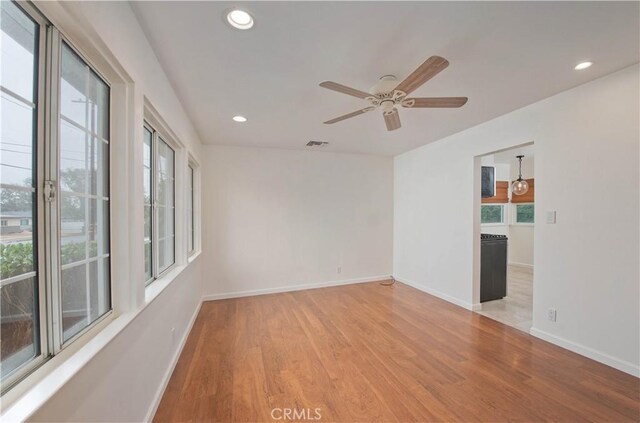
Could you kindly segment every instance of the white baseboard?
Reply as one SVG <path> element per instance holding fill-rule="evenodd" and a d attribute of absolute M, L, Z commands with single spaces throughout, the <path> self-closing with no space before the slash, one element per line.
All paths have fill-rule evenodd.
<path fill-rule="evenodd" d="M 599 362 L 624 372 L 640 378 L 640 366 L 616 358 L 591 348 L 557 336 L 541 330 L 532 327 L 530 330 L 531 335 L 561 347 Z"/>
<path fill-rule="evenodd" d="M 523 268 L 532 269 L 534 268 L 533 264 L 522 263 L 516 262 L 508 262 L 508 266 L 522 267 Z"/>
<path fill-rule="evenodd" d="M 203 301 L 201 299 L 193 314 L 182 338 L 178 348 L 173 357 L 169 367 L 165 373 L 162 383 L 157 391 L 150 408 L 145 419 L 145 422 L 152 422 L 156 413 L 174 370 L 180 357 L 199 312 Z"/>
<path fill-rule="evenodd" d="M 474 305 L 443 293 L 439 291 L 426 287 L 415 282 L 410 280 L 394 276 L 395 279 L 400 282 L 410 286 L 424 292 L 437 297 L 451 303 L 464 308 L 468 310 L 474 310 L 479 309 L 479 304 Z"/>
<path fill-rule="evenodd" d="M 362 283 L 379 281 L 389 279 L 391 275 L 380 275 L 361 278 L 333 281 L 307 284 L 303 284 L 261 289 L 231 292 L 226 293 L 203 295 L 203 301 L 210 301 L 223 299 L 244 297 L 287 292 L 328 287 Z"/>

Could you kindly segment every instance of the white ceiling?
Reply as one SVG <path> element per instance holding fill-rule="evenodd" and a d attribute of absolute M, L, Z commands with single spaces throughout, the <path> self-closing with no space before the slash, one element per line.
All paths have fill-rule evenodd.
<path fill-rule="evenodd" d="M 311 139 L 331 142 L 321 151 L 332 151 L 395 155 L 447 136 L 639 61 L 639 2 L 241 2 L 241 6 L 252 13 L 257 24 L 250 31 L 237 31 L 224 23 L 223 14 L 237 2 L 169 2 L 138 2 L 131 4 L 157 55 L 204 143 L 301 149 Z M 401 129 L 387 133 L 380 110 L 331 125 L 321 122 L 366 106 L 365 101 L 318 87 L 319 82 L 330 80 L 366 91 L 384 74 L 394 74 L 401 80 L 432 54 L 448 58 L 451 66 L 412 94 L 416 96 L 469 96 L 469 102 L 460 109 L 401 109 Z M 573 70 L 574 64 L 587 59 L 596 64 L 582 72 Z M 241 125 L 230 120 L 236 114 L 247 116 L 248 122 Z"/>

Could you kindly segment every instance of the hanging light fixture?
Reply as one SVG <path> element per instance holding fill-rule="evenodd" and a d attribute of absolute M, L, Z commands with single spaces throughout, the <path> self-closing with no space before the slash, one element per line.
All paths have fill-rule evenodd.
<path fill-rule="evenodd" d="M 517 157 L 519 161 L 519 176 L 517 180 L 512 183 L 511 189 L 514 195 L 522 195 L 528 192 L 529 187 L 527 181 L 522 178 L 522 159 L 525 155 L 519 155 L 515 157 Z"/>

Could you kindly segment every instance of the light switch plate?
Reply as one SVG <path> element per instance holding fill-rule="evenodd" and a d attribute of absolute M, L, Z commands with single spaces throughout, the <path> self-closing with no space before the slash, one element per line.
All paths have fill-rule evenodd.
<path fill-rule="evenodd" d="M 547 211 L 546 214 L 546 223 L 549 224 L 556 224 L 556 211 Z"/>

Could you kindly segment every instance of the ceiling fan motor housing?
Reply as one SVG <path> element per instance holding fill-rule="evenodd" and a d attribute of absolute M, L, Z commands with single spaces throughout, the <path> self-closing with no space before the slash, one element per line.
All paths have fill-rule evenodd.
<path fill-rule="evenodd" d="M 394 89 L 398 84 L 396 77 L 392 75 L 386 75 L 381 77 L 377 84 L 368 91 L 373 95 L 365 99 L 374 107 L 383 107 L 383 114 L 394 114 L 395 106 L 402 104 L 407 94 L 402 91 Z"/>

